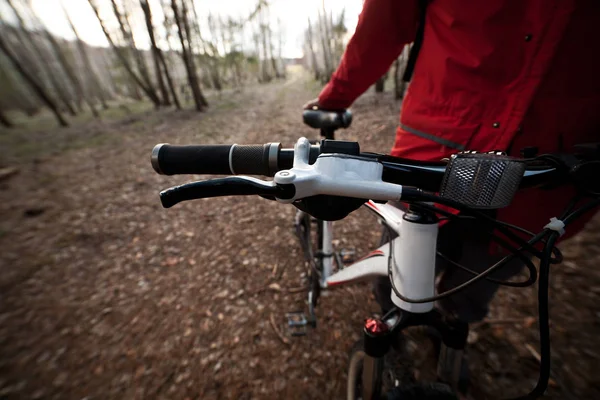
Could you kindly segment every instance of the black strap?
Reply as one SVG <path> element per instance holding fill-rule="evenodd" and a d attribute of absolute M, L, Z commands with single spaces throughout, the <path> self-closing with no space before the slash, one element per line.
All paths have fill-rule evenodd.
<path fill-rule="evenodd" d="M 405 69 L 403 76 L 403 81 L 408 82 L 411 80 L 416 62 L 423 40 L 425 26 L 425 22 L 426 10 L 429 0 L 418 0 L 419 14 L 419 20 L 417 30 L 413 44 L 410 51 L 408 60 Z"/>

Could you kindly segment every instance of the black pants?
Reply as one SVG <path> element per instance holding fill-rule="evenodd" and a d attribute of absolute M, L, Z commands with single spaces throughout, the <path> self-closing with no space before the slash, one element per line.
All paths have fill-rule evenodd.
<path fill-rule="evenodd" d="M 437 250 L 454 261 L 477 272 L 482 272 L 504 257 L 504 255 L 491 255 L 489 251 L 490 245 L 490 238 L 482 228 L 481 224 L 473 220 L 453 220 L 448 222 L 440 228 L 437 243 Z M 471 285 L 459 292 L 437 302 L 436 306 L 446 313 L 452 313 L 462 320 L 469 323 L 482 320 L 488 313 L 489 304 L 493 298 L 499 286 L 484 279 Z M 438 279 L 437 293 L 442 293 L 465 282 L 474 276 L 438 257 L 436 263 L 436 272 Z M 394 306 L 391 300 L 391 287 L 388 277 L 379 277 L 374 284 L 375 297 L 385 313 Z M 524 265 L 520 259 L 514 259 L 489 276 L 501 280 L 506 280 L 519 273 Z"/>

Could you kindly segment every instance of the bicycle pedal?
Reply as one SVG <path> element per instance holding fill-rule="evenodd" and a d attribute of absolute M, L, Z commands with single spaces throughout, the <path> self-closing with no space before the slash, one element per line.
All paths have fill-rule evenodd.
<path fill-rule="evenodd" d="M 293 336 L 306 336 L 309 324 L 303 312 L 291 312 L 286 314 L 288 321 L 288 329 L 289 333 Z"/>
<path fill-rule="evenodd" d="M 354 262 L 355 260 L 355 255 L 356 253 L 354 249 L 343 249 L 338 253 L 340 253 L 341 259 L 344 264 L 350 264 Z"/>

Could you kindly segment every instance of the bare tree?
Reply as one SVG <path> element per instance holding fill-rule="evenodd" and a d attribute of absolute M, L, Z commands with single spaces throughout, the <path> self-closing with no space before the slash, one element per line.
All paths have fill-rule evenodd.
<path fill-rule="evenodd" d="M 328 30 L 329 21 L 327 17 L 323 2 L 323 13 L 318 12 L 318 30 L 321 41 L 323 57 L 325 71 L 325 75 L 321 78 L 325 81 L 329 81 L 333 72 L 334 67 L 333 66 L 331 51 L 330 46 L 331 42 L 329 36 L 329 28 Z"/>
<path fill-rule="evenodd" d="M 267 46 L 272 69 L 274 74 L 276 78 L 280 78 L 281 76 L 274 53 L 273 36 L 273 31 L 268 24 L 266 26 Z"/>
<path fill-rule="evenodd" d="M 169 90 L 177 109 L 181 109 L 181 105 L 177 94 L 174 81 L 171 76 L 169 64 L 167 61 L 167 57 L 161 50 L 160 57 L 161 65 L 165 73 L 165 76 L 169 85 Z M 164 17 L 163 23 L 164 23 L 165 34 L 165 38 L 168 46 L 168 50 L 172 52 L 171 43 L 171 31 L 172 23 L 168 15 L 168 9 L 167 0 L 161 0 L 161 5 Z"/>
<path fill-rule="evenodd" d="M 147 0 L 140 0 L 140 5 L 144 13 L 146 25 L 151 43 L 156 76 L 162 97 L 163 104 L 170 105 L 169 94 L 163 78 L 163 75 L 161 71 L 161 61 L 160 61 L 162 54 L 156 43 L 153 24 L 152 23 L 152 15 L 150 7 Z M 169 69 L 165 68 L 167 75 Z"/>
<path fill-rule="evenodd" d="M 81 83 L 73 67 L 69 62 L 62 48 L 56 39 L 48 30 L 44 28 L 43 31 L 47 39 L 51 45 L 57 58 L 75 90 L 79 104 L 83 101 L 85 101 L 95 118 L 99 116 L 98 112 L 89 98 L 85 94 Z"/>
<path fill-rule="evenodd" d="M 408 56 L 410 49 L 410 45 L 406 45 L 399 57 L 396 60 L 394 64 L 394 96 L 396 100 L 403 99 L 407 84 L 403 79 L 401 70 L 404 68 L 408 60 Z"/>
<path fill-rule="evenodd" d="M 202 111 L 208 104 L 201 91 L 194 63 L 190 35 L 190 30 L 187 15 L 187 7 L 185 1 L 182 2 L 180 11 L 177 0 L 171 0 L 171 6 L 173 10 L 175 21 L 178 29 L 178 33 L 182 48 L 182 57 L 186 68 L 189 84 L 191 88 L 197 112 L 198 111 Z"/>
<path fill-rule="evenodd" d="M 1 124 L 6 127 L 9 128 L 13 127 L 14 125 L 10 120 L 4 113 L 2 109 L 0 107 L 0 124 Z"/>
<path fill-rule="evenodd" d="M 129 56 L 135 60 L 140 76 L 140 78 L 148 89 L 155 93 L 155 89 L 151 80 L 147 65 L 142 54 L 136 46 L 130 21 L 130 14 L 126 6 L 127 2 L 123 2 L 123 8 L 120 10 L 115 0 L 111 0 L 113 12 L 119 24 L 120 29 L 125 45 L 129 51 Z"/>
<path fill-rule="evenodd" d="M 380 93 L 384 92 L 385 88 L 385 82 L 388 76 L 388 72 L 387 71 L 384 75 L 377 80 L 374 86 L 375 86 L 375 91 L 376 93 Z"/>
<path fill-rule="evenodd" d="M 258 17 L 260 37 L 262 46 L 262 58 L 259 51 L 259 60 L 261 57 L 262 73 L 262 82 L 268 82 L 272 80 L 272 76 L 269 72 L 269 65 L 268 67 L 269 58 L 267 41 L 268 31 L 269 29 L 267 24 L 264 20 L 264 7 L 259 10 Z"/>
<path fill-rule="evenodd" d="M 222 79 L 219 68 L 219 58 L 220 56 L 217 42 L 218 36 L 216 24 L 215 20 L 211 14 L 208 15 L 207 23 L 211 37 L 216 42 L 204 40 L 200 33 L 199 27 L 196 23 L 197 33 L 203 45 L 203 50 L 206 57 L 212 84 L 216 90 L 221 91 L 222 89 Z M 195 18 L 197 22 L 199 20 L 194 7 Z"/>
<path fill-rule="evenodd" d="M 76 44 L 81 58 L 87 73 L 90 78 L 89 80 L 94 87 L 94 91 L 104 109 L 108 109 L 107 100 L 99 78 L 95 70 L 92 65 L 85 43 L 81 39 L 67 11 L 64 6 L 64 3 L 61 2 L 63 13 L 67 19 L 70 27 L 76 38 Z"/>
<path fill-rule="evenodd" d="M 104 34 L 111 47 L 115 52 L 119 60 L 127 72 L 135 82 L 143 91 L 156 107 L 160 107 L 160 100 L 152 88 L 146 85 L 140 77 L 135 72 L 129 62 L 122 48 L 116 45 L 99 13 L 98 7 L 93 0 L 88 0 L 88 1 L 96 16 L 100 24 Z"/>
<path fill-rule="evenodd" d="M 316 53 L 314 49 L 313 40 L 312 24 L 309 17 L 308 22 L 308 28 L 306 32 L 306 41 L 308 45 L 312 63 L 314 75 L 315 75 L 315 80 L 319 80 L 321 78 L 321 74 L 317 59 Z"/>
<path fill-rule="evenodd" d="M 283 50 L 284 34 L 283 27 L 281 19 L 278 19 L 278 58 L 281 64 L 282 69 L 281 73 L 281 77 L 285 78 L 286 76 L 286 65 L 283 58 Z"/>
<path fill-rule="evenodd" d="M 333 12 L 328 13 L 324 6 L 317 9 L 317 18 L 314 24 L 309 17 L 307 29 L 305 32 L 305 40 L 304 47 L 306 54 L 310 57 L 306 62 L 312 69 L 317 79 L 324 83 L 330 79 L 332 74 L 344 51 L 344 38 L 347 32 L 345 24 L 345 11 L 343 8 L 334 20 Z"/>
<path fill-rule="evenodd" d="M 34 116 L 44 104 L 40 102 L 39 97 L 31 95 L 31 91 L 27 84 L 23 84 L 23 81 L 12 67 L 12 63 L 0 51 L 0 89 L 0 101 L 6 108 L 17 108 L 24 112 L 27 116 Z"/>
<path fill-rule="evenodd" d="M 45 90 L 24 67 L 18 59 L 9 48 L 3 37 L 0 34 L 0 49 L 11 62 L 16 70 L 24 80 L 48 107 L 54 114 L 57 120 L 61 126 L 68 126 L 67 122 L 61 113 L 53 99 L 47 94 Z"/>
<path fill-rule="evenodd" d="M 23 46 L 23 51 L 27 56 L 26 65 L 33 68 L 33 76 L 40 76 L 38 65 L 36 58 L 42 61 L 42 65 L 45 65 L 44 71 L 54 91 L 71 115 L 76 115 L 77 113 L 70 101 L 66 88 L 60 83 L 51 66 L 52 64 L 47 55 L 38 41 L 28 30 L 23 17 L 21 13 L 14 3 L 14 0 L 6 0 L 17 19 L 21 31 L 16 33 Z M 36 57 L 31 56 L 29 52 L 29 47 L 32 48 Z M 39 84 L 43 87 L 43 81 L 39 80 Z M 27 37 L 27 42 L 23 39 Z"/>
<path fill-rule="evenodd" d="M 229 50 L 225 57 L 233 78 L 234 85 L 239 88 L 243 87 L 244 83 L 244 66 L 246 59 L 243 48 L 243 25 L 229 17 L 226 28 L 228 34 Z"/>

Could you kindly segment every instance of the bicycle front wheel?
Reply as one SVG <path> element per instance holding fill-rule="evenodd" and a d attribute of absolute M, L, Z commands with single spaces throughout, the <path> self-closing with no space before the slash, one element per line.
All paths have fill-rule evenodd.
<path fill-rule="evenodd" d="M 415 382 L 412 371 L 412 364 L 406 353 L 393 348 L 380 361 L 382 365 L 382 375 L 380 380 L 381 388 L 381 399 L 390 400 L 458 400 L 458 398 L 447 385 L 441 383 Z M 347 400 L 372 400 L 362 398 L 363 392 L 362 380 L 363 364 L 365 356 L 363 340 L 359 340 L 351 349 L 349 362 L 347 384 Z"/>

